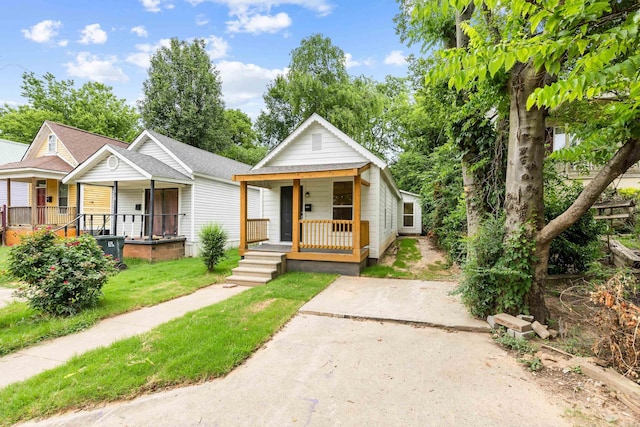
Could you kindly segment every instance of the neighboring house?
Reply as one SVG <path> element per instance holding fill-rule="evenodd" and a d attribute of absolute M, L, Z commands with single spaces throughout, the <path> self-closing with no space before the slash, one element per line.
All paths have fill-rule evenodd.
<path fill-rule="evenodd" d="M 422 210 L 420 200 L 420 195 L 403 190 L 399 190 L 402 196 L 402 205 L 401 214 L 399 217 L 399 233 L 407 235 L 418 235 L 422 233 Z"/>
<path fill-rule="evenodd" d="M 592 180 L 600 169 L 599 167 L 590 164 L 580 167 L 574 164 L 568 163 L 560 166 L 560 172 L 564 174 L 568 180 L 577 180 L 586 185 Z M 552 136 L 552 143 L 549 151 L 557 151 L 563 148 L 572 146 L 579 144 L 579 140 L 573 135 L 567 132 L 564 127 L 554 127 L 547 130 Z M 631 188 L 640 189 L 640 164 L 636 164 L 615 180 L 615 188 Z"/>
<path fill-rule="evenodd" d="M 36 227 L 47 226 L 56 228 L 68 226 L 64 231 L 73 235 L 77 232 L 71 225 L 76 217 L 78 205 L 86 212 L 108 212 L 111 202 L 109 189 L 102 187 L 85 187 L 82 191 L 61 182 L 62 178 L 99 149 L 105 145 L 125 148 L 127 144 L 117 140 L 54 122 L 45 120 L 21 161 L 0 165 L 0 179 L 6 180 L 7 198 L 7 231 L 5 235 L 5 244 L 18 244 L 21 235 L 31 233 Z M 14 199 L 12 192 L 14 182 L 24 182 L 28 184 L 28 197 L 26 202 Z"/>
<path fill-rule="evenodd" d="M 7 204 L 7 194 L 10 192 L 12 196 L 13 203 L 17 205 L 26 205 L 28 202 L 28 184 L 24 182 L 12 182 L 10 191 L 8 191 L 6 180 L 0 178 L 0 209 Z M 21 161 L 29 146 L 30 145 L 6 140 L 0 139 L 0 164 L 16 162 Z"/>
<path fill-rule="evenodd" d="M 214 222 L 220 223 L 227 232 L 229 246 L 239 246 L 240 232 L 237 207 L 240 202 L 240 185 L 232 180 L 233 175 L 248 172 L 251 166 L 187 145 L 152 131 L 145 130 L 126 149 L 108 145 L 104 146 L 64 178 L 63 182 L 69 184 L 105 186 L 110 188 L 114 202 L 108 216 L 92 215 L 83 215 L 81 228 L 90 223 L 103 234 L 125 236 L 124 255 L 154 260 L 199 255 L 199 232 L 204 225 Z M 248 188 L 248 210 L 252 216 L 260 216 L 260 188 Z"/>
<path fill-rule="evenodd" d="M 235 175 L 233 179 L 241 183 L 242 197 L 240 208 L 240 254 L 244 255 L 251 250 L 282 252 L 286 254 L 286 266 L 287 270 L 324 271 L 357 275 L 368 262 L 374 263 L 394 241 L 404 220 L 403 194 L 398 189 L 387 164 L 320 116 L 315 113 L 299 126 L 294 132 L 267 154 L 265 158 L 249 171 Z M 247 211 L 244 195 L 248 185 L 263 187 L 263 217 L 256 217 Z M 414 195 L 406 193 L 407 203 L 414 204 Z M 413 224 L 417 225 L 422 221 L 413 216 Z M 258 241 L 262 244 L 248 247 Z"/>

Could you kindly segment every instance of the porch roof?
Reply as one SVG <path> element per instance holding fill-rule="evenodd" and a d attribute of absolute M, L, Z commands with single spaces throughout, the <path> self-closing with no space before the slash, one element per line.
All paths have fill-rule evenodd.
<path fill-rule="evenodd" d="M 15 162 L 0 165 L 0 178 L 22 179 L 31 178 L 44 178 L 60 179 L 74 168 L 61 158 L 55 155 Z"/>
<path fill-rule="evenodd" d="M 233 181 L 250 181 L 257 185 L 261 181 L 270 181 L 288 179 L 300 179 L 323 178 L 334 177 L 357 176 L 371 167 L 371 162 L 357 162 L 355 163 L 344 163 L 313 165 L 272 166 L 259 168 L 251 170 L 243 174 L 233 176 Z"/>

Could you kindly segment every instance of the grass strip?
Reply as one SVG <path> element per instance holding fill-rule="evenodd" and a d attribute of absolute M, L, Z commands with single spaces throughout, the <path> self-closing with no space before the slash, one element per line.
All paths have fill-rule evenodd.
<path fill-rule="evenodd" d="M 60 411 L 90 407 L 103 402 L 133 397 L 143 393 L 174 386 L 196 383 L 225 375 L 259 348 L 291 318 L 303 304 L 329 285 L 335 279 L 335 275 L 304 273 L 287 273 L 264 286 L 253 288 L 214 305 L 195 311 L 141 335 L 120 341 L 108 347 L 94 350 L 74 358 L 64 365 L 45 372 L 23 382 L 10 385 L 0 391 L 0 425 L 4 426 L 38 417 L 50 416 Z"/>
<path fill-rule="evenodd" d="M 57 317 L 43 314 L 32 309 L 24 302 L 15 302 L 0 309 L 0 356 L 25 348 L 46 339 L 63 336 L 86 329 L 100 320 L 140 308 L 154 305 L 192 292 L 210 284 L 221 283 L 224 279 L 237 264 L 239 259 L 238 253 L 236 249 L 227 252 L 227 256 L 212 273 L 208 273 L 202 260 L 198 258 L 184 258 L 176 260 L 153 263 L 139 260 L 126 260 L 129 268 L 110 278 L 103 288 L 103 297 L 95 308 L 83 311 L 77 315 L 68 317 Z"/>

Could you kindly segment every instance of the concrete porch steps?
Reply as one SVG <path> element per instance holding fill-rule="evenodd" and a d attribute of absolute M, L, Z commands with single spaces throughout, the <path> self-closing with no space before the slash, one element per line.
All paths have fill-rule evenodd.
<path fill-rule="evenodd" d="M 232 270 L 232 275 L 226 278 L 226 283 L 235 284 L 246 286 L 257 286 L 264 285 L 277 276 L 286 272 L 286 253 L 272 252 L 249 251 L 245 253 L 244 258 L 239 262 L 239 266 Z"/>

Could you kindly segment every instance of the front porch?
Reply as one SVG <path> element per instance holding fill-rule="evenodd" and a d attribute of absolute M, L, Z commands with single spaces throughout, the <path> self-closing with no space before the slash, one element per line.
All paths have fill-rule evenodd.
<path fill-rule="evenodd" d="M 368 187 L 370 183 L 361 176 L 371 165 L 367 162 L 354 164 L 314 165 L 294 168 L 266 168 L 243 175 L 235 175 L 234 180 L 240 182 L 240 239 L 239 252 L 241 256 L 250 251 L 277 252 L 286 254 L 287 270 L 326 272 L 354 275 L 358 275 L 367 262 L 370 242 L 369 220 L 362 220 L 362 186 Z M 273 200 L 277 199 L 280 208 L 278 218 L 248 218 L 247 201 L 247 185 L 259 186 L 271 191 Z M 323 203 L 314 204 L 305 202 L 320 201 L 309 194 L 308 188 L 326 193 Z M 270 235 L 275 229 L 279 229 L 279 236 Z M 340 183 L 340 193 L 336 190 L 335 183 Z M 334 191 L 327 190 L 327 186 L 333 186 Z"/>

